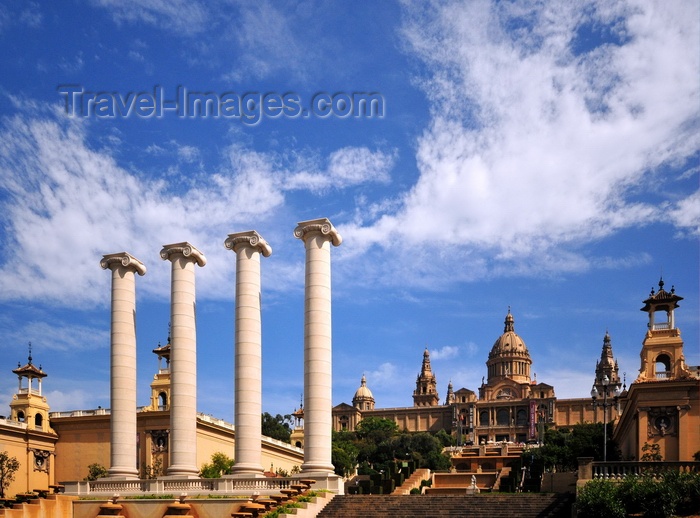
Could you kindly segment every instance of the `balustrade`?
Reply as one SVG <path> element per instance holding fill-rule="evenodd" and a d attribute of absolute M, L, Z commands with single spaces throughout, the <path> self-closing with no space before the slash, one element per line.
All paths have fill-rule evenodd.
<path fill-rule="evenodd" d="M 667 472 L 673 471 L 684 472 L 700 472 L 700 462 L 688 461 L 662 462 L 657 462 L 653 461 L 649 462 L 621 461 L 617 462 L 592 462 L 592 479 L 621 480 L 630 476 L 636 476 L 651 475 L 657 478 Z"/>

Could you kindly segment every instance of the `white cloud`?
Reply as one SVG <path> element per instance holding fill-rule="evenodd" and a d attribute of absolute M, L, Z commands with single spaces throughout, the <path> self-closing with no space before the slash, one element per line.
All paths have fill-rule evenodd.
<path fill-rule="evenodd" d="M 140 22 L 168 29 L 178 33 L 193 34 L 204 30 L 209 20 L 209 14 L 204 4 L 195 1 L 185 0 L 93 0 L 93 3 L 110 11 L 116 23 L 126 22 L 131 23 Z"/>
<path fill-rule="evenodd" d="M 231 32 L 241 49 L 241 56 L 232 69 L 224 75 L 224 79 L 240 82 L 252 79 L 257 80 L 269 77 L 273 74 L 282 70 L 289 71 L 298 78 L 304 76 L 308 63 L 313 63 L 315 51 L 312 47 L 303 44 L 294 22 L 291 18 L 292 12 L 284 13 L 267 0 L 257 2 L 238 2 L 238 14 L 231 20 L 233 28 Z"/>
<path fill-rule="evenodd" d="M 368 387 L 387 388 L 392 387 L 398 380 L 399 374 L 397 366 L 389 362 L 384 362 L 374 371 L 369 371 L 365 374 Z"/>
<path fill-rule="evenodd" d="M 684 199 L 680 200 L 670 212 L 671 217 L 677 226 L 682 229 L 687 229 L 689 233 L 696 235 L 700 235 L 700 191 L 697 191 Z"/>
<path fill-rule="evenodd" d="M 157 257 L 161 245 L 186 240 L 202 249 L 210 263 L 196 276 L 204 298 L 229 297 L 233 257 L 222 245 L 226 235 L 238 229 L 259 228 L 284 209 L 286 190 L 302 188 L 289 180 L 298 174 L 299 160 L 271 153 L 260 153 L 238 144 L 231 145 L 224 154 L 215 174 L 198 173 L 196 180 L 185 186 L 170 182 L 167 174 L 160 179 L 145 179 L 123 167 L 111 156 L 109 149 L 94 150 L 88 143 L 89 126 L 82 121 L 43 113 L 6 118 L 0 126 L 0 187 L 6 194 L 0 201 L 5 217 L 4 245 L 13 247 L 14 255 L 0 265 L 0 298 L 6 300 L 38 299 L 59 304 L 69 301 L 76 306 L 104 303 L 108 294 L 109 277 L 98 267 L 102 254 L 126 250 L 145 262 L 150 272 L 137 282 L 143 293 L 160 296 L 167 295 L 169 270 Z M 316 163 L 305 161 L 319 175 L 331 176 L 326 189 L 336 189 L 387 178 L 393 155 L 370 151 L 365 148 L 343 148 Z M 290 285 L 289 273 L 299 271 L 281 255 L 265 275 L 273 290 L 288 289 Z M 163 147 L 154 143 L 145 149 L 147 153 L 161 155 L 174 145 L 179 161 L 196 161 L 200 154 L 196 147 L 169 142 Z M 317 191 L 319 185 L 311 183 L 305 187 Z M 265 237 L 274 244 L 274 233 Z M 303 282 L 303 275 L 298 275 L 297 283 Z"/>
<path fill-rule="evenodd" d="M 3 322 L 0 328 L 5 327 L 3 334 L 10 345 L 26 343 L 26 340 L 41 340 L 41 348 L 62 351 L 95 350 L 108 347 L 110 343 L 110 336 L 109 331 L 99 327 L 93 327 L 77 324 L 67 324 L 62 320 L 50 321 L 53 319 L 48 318 L 43 320 L 32 320 L 18 328 L 16 322 Z M 25 358 L 23 352 L 18 359 Z"/>
<path fill-rule="evenodd" d="M 76 388 L 68 391 L 52 390 L 45 393 L 46 398 L 51 404 L 51 412 L 67 412 L 76 410 L 95 409 L 99 406 L 105 408 L 109 407 L 109 382 L 99 383 L 91 380 L 89 387 L 81 388 Z M 78 381 L 72 380 L 69 386 L 75 386 Z"/>
<path fill-rule="evenodd" d="M 395 163 L 395 155 L 379 151 L 373 152 L 366 148 L 345 147 L 331 153 L 325 170 L 321 171 L 316 170 L 296 172 L 288 175 L 284 182 L 284 187 L 289 190 L 304 189 L 319 193 L 332 189 L 340 189 L 368 182 L 388 183 L 390 179 L 389 172 Z"/>
<path fill-rule="evenodd" d="M 418 141 L 417 159 L 421 178 L 401 199 L 401 208 L 378 211 L 373 221 L 359 219 L 341 228 L 345 238 L 365 250 L 377 244 L 396 249 L 410 248 L 410 264 L 392 260 L 388 267 L 405 273 L 400 277 L 421 284 L 468 256 L 478 277 L 485 270 L 501 275 L 543 271 L 581 271 L 591 266 L 577 246 L 634 226 L 640 226 L 666 218 L 666 209 L 639 194 L 659 194 L 653 186 L 671 174 L 700 147 L 697 107 L 700 103 L 700 33 L 698 5 L 679 2 L 655 6 L 618 4 L 610 8 L 586 8 L 578 3 L 550 2 L 525 8 L 518 3 L 438 3 L 425 10 L 410 7 L 403 33 L 408 51 L 423 60 L 427 70 L 420 81 L 431 104 L 431 123 Z M 675 226 L 697 230 L 697 193 L 672 200 Z M 598 27 L 610 24 L 611 42 L 583 52 L 576 48 L 578 30 L 588 23 Z M 415 250 L 428 242 L 434 245 L 425 257 L 416 256 Z"/>
<path fill-rule="evenodd" d="M 458 357 L 460 352 L 460 346 L 444 346 L 439 349 L 431 350 L 430 353 L 431 360 L 446 360 Z"/>

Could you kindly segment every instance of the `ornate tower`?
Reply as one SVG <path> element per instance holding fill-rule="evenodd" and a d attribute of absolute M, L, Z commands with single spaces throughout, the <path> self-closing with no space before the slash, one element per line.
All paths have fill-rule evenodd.
<path fill-rule="evenodd" d="M 509 309 L 504 322 L 504 331 L 494 344 L 487 360 L 488 376 L 487 384 L 492 385 L 503 379 L 507 378 L 519 383 L 530 383 L 530 368 L 532 361 L 525 343 L 514 330 L 514 318 Z"/>
<path fill-rule="evenodd" d="M 374 410 L 375 404 L 375 400 L 371 391 L 366 384 L 366 379 L 363 373 L 361 380 L 361 385 L 356 392 L 353 398 L 352 402 L 354 407 L 360 410 Z"/>
<path fill-rule="evenodd" d="M 31 343 L 29 343 L 28 363 L 22 367 L 18 362 L 18 368 L 11 371 L 18 376 L 19 382 L 18 392 L 14 395 L 10 404 L 11 414 L 11 420 L 26 423 L 28 427 L 34 430 L 51 433 L 48 417 L 49 407 L 46 399 L 42 394 L 42 379 L 47 376 L 40 366 L 38 368 L 32 364 Z M 22 385 L 25 378 L 27 382 L 26 387 Z M 36 379 L 36 386 L 33 385 Z"/>
<path fill-rule="evenodd" d="M 660 279 L 658 293 L 652 288 L 650 295 L 644 302 L 644 307 L 640 310 L 649 313 L 648 329 L 642 344 L 642 349 L 640 353 L 641 365 L 637 381 L 645 381 L 669 379 L 680 379 L 690 377 L 683 354 L 683 341 L 680 336 L 680 332 L 675 323 L 674 310 L 679 307 L 678 302 L 684 298 L 676 295 L 674 286 L 670 292 L 664 291 L 664 280 Z"/>
<path fill-rule="evenodd" d="M 151 386 L 151 404 L 150 409 L 154 411 L 164 411 L 169 410 L 171 385 L 170 367 L 171 340 L 169 332 L 166 345 L 162 346 L 159 343 L 157 348 L 151 351 L 158 356 L 158 370 L 153 379 Z M 165 359 L 165 365 L 162 364 Z"/>
<path fill-rule="evenodd" d="M 606 375 L 608 379 L 607 389 L 613 391 L 621 386 L 618 363 L 613 357 L 610 334 L 606 331 L 604 338 L 601 357 L 596 363 L 595 378 L 594 385 L 599 393 L 602 394 L 604 389 L 603 379 Z"/>
<path fill-rule="evenodd" d="M 455 403 L 456 400 L 455 395 L 453 389 L 453 385 L 451 381 L 448 384 L 446 400 L 445 404 L 448 405 Z"/>
<path fill-rule="evenodd" d="M 429 351 L 426 347 L 423 357 L 421 372 L 417 377 L 416 382 L 416 389 L 413 394 L 414 407 L 429 406 L 435 406 L 439 405 L 439 398 L 436 387 L 437 385 L 435 376 L 432 372 L 431 368 Z"/>

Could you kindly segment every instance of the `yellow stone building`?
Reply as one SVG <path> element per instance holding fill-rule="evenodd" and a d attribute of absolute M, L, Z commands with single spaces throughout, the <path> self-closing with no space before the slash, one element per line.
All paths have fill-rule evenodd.
<path fill-rule="evenodd" d="M 58 483 L 83 480 L 88 475 L 88 465 L 96 463 L 108 468 L 110 463 L 110 413 L 108 409 L 79 410 L 67 412 L 50 412 L 46 397 L 42 395 L 41 380 L 48 375 L 40 368 L 32 364 L 31 352 L 28 364 L 12 371 L 19 376 L 19 387 L 10 404 L 10 417 L 0 419 L 0 451 L 6 451 L 20 462 L 20 469 L 6 494 L 12 495 L 38 489 L 46 490 Z M 151 396 L 149 405 L 135 409 L 137 413 L 137 466 L 141 476 L 163 475 L 169 465 L 170 391 L 170 373 L 169 368 L 170 344 L 153 349 L 158 356 L 158 369 L 151 384 Z M 197 417 L 197 462 L 199 467 L 210 461 L 212 453 L 221 452 L 234 458 L 235 426 L 218 418 L 199 413 Z M 263 465 L 269 470 L 281 469 L 289 472 L 303 463 L 303 449 L 263 436 L 261 440 Z"/>
<path fill-rule="evenodd" d="M 444 403 L 440 402 L 435 375 L 431 368 L 429 351 L 425 349 L 413 396 L 413 407 L 378 408 L 364 376 L 351 404 L 343 403 L 333 408 L 333 430 L 353 430 L 364 417 L 386 418 L 395 421 L 400 429 L 412 432 L 445 430 L 453 434 L 460 444 L 484 444 L 504 442 L 523 443 L 539 440 L 545 427 L 563 427 L 581 423 L 616 422 L 615 437 L 626 459 L 639 460 L 644 442 L 660 443 L 664 460 L 691 460 L 700 449 L 700 409 L 698 368 L 687 368 L 683 356 L 683 343 L 675 323 L 674 311 L 680 298 L 673 291 L 665 293 L 662 280 L 659 291 L 646 300 L 643 310 L 649 313 L 650 324 L 641 350 L 642 364 L 639 376 L 627 390 L 619 376 L 619 367 L 613 356 L 612 343 L 609 333 L 605 334 L 600 358 L 595 367 L 593 383 L 597 400 L 588 395 L 571 399 L 557 399 L 553 386 L 531 378 L 532 360 L 524 341 L 515 331 L 515 320 L 509 309 L 505 319 L 503 333 L 497 338 L 490 351 L 486 362 L 487 376 L 476 392 L 464 387 L 455 392 L 450 381 Z M 666 312 L 667 318 L 662 322 L 654 319 L 657 312 Z M 616 396 L 621 405 L 614 404 Z"/>
<path fill-rule="evenodd" d="M 624 412 L 614 432 L 614 438 L 620 447 L 624 457 L 638 459 L 642 457 L 644 444 L 658 445 L 662 458 L 667 461 L 692 460 L 694 455 L 700 451 L 700 384 L 698 367 L 691 368 L 686 365 L 683 350 L 684 344 L 675 320 L 675 310 L 682 298 L 675 294 L 675 288 L 667 292 L 661 279 L 658 292 L 652 291 L 641 310 L 648 313 L 649 320 L 640 355 L 641 363 L 639 375 L 623 398 Z"/>
<path fill-rule="evenodd" d="M 18 376 L 19 384 L 17 392 L 10 403 L 10 417 L 0 417 L 0 451 L 7 451 L 10 457 L 14 457 L 20 462 L 20 469 L 15 475 L 15 479 L 6 492 L 6 496 L 34 489 L 46 489 L 55 484 L 55 446 L 59 437 L 50 425 L 49 408 L 46 397 L 42 393 L 42 381 L 47 375 L 40 366 L 36 367 L 32 362 L 30 343 L 28 363 L 11 371 Z"/>

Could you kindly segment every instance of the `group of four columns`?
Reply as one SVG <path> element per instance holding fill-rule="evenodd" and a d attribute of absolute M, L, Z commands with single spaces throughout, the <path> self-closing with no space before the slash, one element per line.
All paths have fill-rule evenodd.
<path fill-rule="evenodd" d="M 327 218 L 299 222 L 293 234 L 305 243 L 304 382 L 305 443 L 302 473 L 307 476 L 333 473 L 331 458 L 331 290 L 330 245 L 339 246 L 343 239 Z M 234 475 L 263 476 L 261 460 L 262 358 L 260 287 L 260 256 L 269 257 L 273 249 L 255 230 L 228 235 L 224 245 L 236 254 L 234 419 L 235 423 Z M 164 245 L 160 257 L 171 262 L 171 356 L 170 435 L 169 440 L 170 462 L 165 475 L 179 477 L 198 477 L 196 450 L 196 389 L 195 264 L 201 267 L 207 263 L 204 255 L 188 242 Z M 135 274 L 144 275 L 147 269 L 142 262 L 125 252 L 102 256 L 101 267 L 112 271 L 111 312 L 111 424 L 109 476 L 115 478 L 137 478 L 136 461 L 136 345 L 135 322 Z"/>

